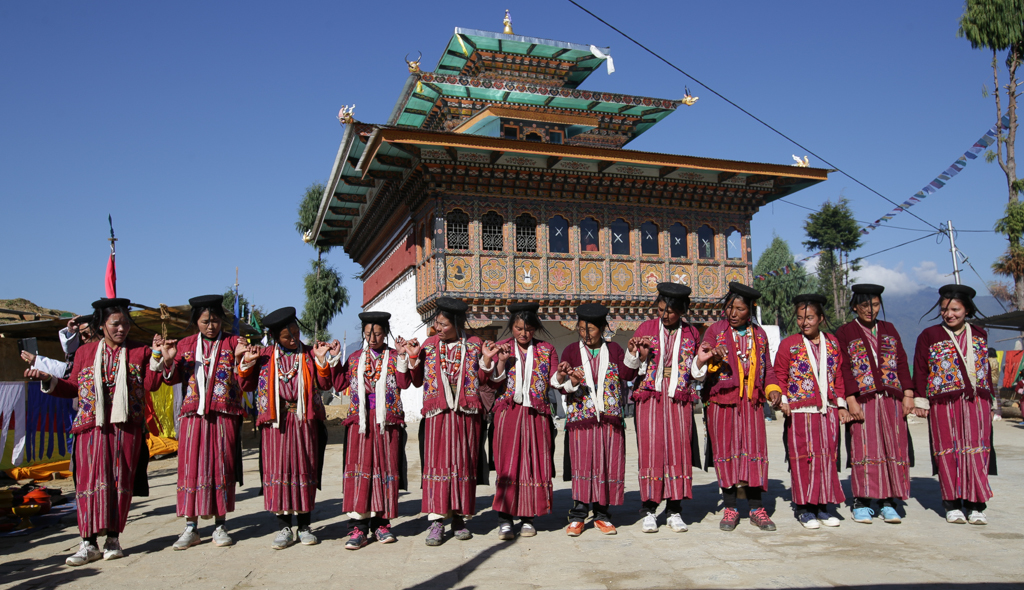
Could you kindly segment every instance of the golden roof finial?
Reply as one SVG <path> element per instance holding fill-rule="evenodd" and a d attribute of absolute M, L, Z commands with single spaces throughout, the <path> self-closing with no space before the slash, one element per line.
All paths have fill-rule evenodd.
<path fill-rule="evenodd" d="M 510 10 L 506 9 L 506 13 L 503 21 L 504 27 L 503 33 L 509 35 L 513 35 L 512 23 L 509 11 Z"/>

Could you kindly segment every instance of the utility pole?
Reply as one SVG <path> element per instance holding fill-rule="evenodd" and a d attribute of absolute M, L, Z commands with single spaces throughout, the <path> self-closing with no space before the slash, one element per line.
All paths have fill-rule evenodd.
<path fill-rule="evenodd" d="M 953 228 L 951 220 L 947 220 L 948 235 L 951 246 L 951 253 L 953 265 L 953 272 L 956 284 L 961 284 L 960 271 L 958 266 L 957 253 L 953 232 Z"/>

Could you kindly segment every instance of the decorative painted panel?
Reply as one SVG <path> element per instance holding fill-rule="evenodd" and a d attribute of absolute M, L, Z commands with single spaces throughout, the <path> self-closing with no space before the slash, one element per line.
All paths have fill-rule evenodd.
<path fill-rule="evenodd" d="M 701 266 L 698 272 L 698 289 L 699 297 L 711 298 L 718 295 L 719 287 L 718 266 Z"/>
<path fill-rule="evenodd" d="M 612 293 L 628 294 L 633 292 L 635 283 L 633 270 L 631 264 L 623 262 L 615 262 L 611 264 L 610 276 Z"/>
<path fill-rule="evenodd" d="M 540 269 L 536 261 L 527 259 L 525 260 L 516 260 L 515 272 L 516 290 L 519 292 L 525 292 L 538 293 L 543 291 L 541 283 L 541 274 Z"/>
<path fill-rule="evenodd" d="M 549 261 L 548 272 L 549 292 L 556 293 L 567 293 L 573 291 L 573 271 L 570 264 L 566 261 L 560 260 Z"/>
<path fill-rule="evenodd" d="M 446 286 L 447 290 L 456 291 L 471 291 L 473 274 L 472 269 L 472 258 L 468 257 L 455 256 L 451 256 L 447 258 L 446 271 Z"/>
<path fill-rule="evenodd" d="M 691 270 L 688 266 L 678 265 L 670 265 L 670 281 L 676 283 L 687 285 L 691 285 Z"/>
<path fill-rule="evenodd" d="M 657 294 L 657 284 L 664 281 L 663 277 L 664 273 L 662 264 L 646 264 L 642 266 L 641 275 L 641 281 L 644 293 L 649 294 Z"/>
<path fill-rule="evenodd" d="M 595 293 L 603 291 L 604 275 L 600 264 L 593 261 L 588 261 L 581 264 L 580 271 L 580 278 L 581 290 L 590 293 Z"/>
<path fill-rule="evenodd" d="M 481 288 L 483 291 L 506 292 L 511 291 L 506 261 L 495 258 L 481 258 L 481 264 L 480 274 L 481 280 Z"/>
<path fill-rule="evenodd" d="M 745 277 L 745 273 L 741 269 L 735 268 L 731 268 L 726 271 L 725 277 L 726 285 L 730 282 L 737 282 L 745 284 L 746 282 Z"/>

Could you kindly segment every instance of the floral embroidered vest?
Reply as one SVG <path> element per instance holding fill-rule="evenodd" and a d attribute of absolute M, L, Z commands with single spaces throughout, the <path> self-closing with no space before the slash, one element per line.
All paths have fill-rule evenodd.
<path fill-rule="evenodd" d="M 905 387 L 901 384 L 897 371 L 898 340 L 890 335 L 879 335 L 879 368 L 882 382 L 880 388 L 876 383 L 872 369 L 870 356 L 871 352 L 863 338 L 857 338 L 849 342 L 847 349 L 850 359 L 850 370 L 859 387 L 859 392 L 863 394 L 870 393 L 882 388 L 891 388 L 899 392 L 903 391 Z"/>
<path fill-rule="evenodd" d="M 585 384 L 581 383 L 578 390 L 574 393 L 566 395 L 565 402 L 567 415 L 566 428 L 578 428 L 584 425 L 598 422 L 597 410 L 593 398 L 593 394 Z M 611 417 L 609 421 L 617 424 L 621 423 L 622 411 L 620 400 L 620 388 L 619 369 L 617 363 L 609 362 L 604 381 L 604 411 L 599 418 L 601 422 Z"/>
<path fill-rule="evenodd" d="M 95 426 L 96 396 L 92 361 L 96 350 L 95 345 L 88 348 L 82 347 L 77 352 L 83 360 L 90 359 L 88 363 L 84 363 L 77 377 L 79 407 L 72 424 L 72 433 L 77 434 L 91 429 Z M 145 366 L 137 361 L 136 347 L 129 347 L 127 356 L 128 422 L 134 424 L 144 424 L 145 397 Z M 110 420 L 113 402 L 113 388 L 104 388 L 107 421 Z M 147 353 L 144 358 L 147 363 L 150 356 Z"/>
<path fill-rule="evenodd" d="M 208 376 L 208 402 L 207 411 L 236 415 L 245 415 L 242 392 L 235 373 L 235 362 L 233 346 L 227 346 L 228 339 L 226 337 L 221 343 L 212 378 Z M 181 341 L 178 346 L 180 354 L 179 368 L 182 372 L 181 377 L 184 384 L 184 394 L 181 409 L 181 416 L 197 414 L 199 406 L 199 396 L 197 388 L 195 372 L 195 339 L 188 338 Z"/>
<path fill-rule="evenodd" d="M 798 343 L 790 347 L 790 363 L 788 377 L 788 388 L 786 394 L 791 408 L 795 409 L 805 407 L 820 407 L 820 395 L 817 383 L 814 376 L 814 368 L 810 363 L 817 363 L 808 352 L 801 338 Z M 838 341 L 830 334 L 823 334 L 826 339 L 826 360 L 827 396 L 829 401 L 834 403 L 836 399 L 834 385 L 837 378 L 836 373 L 840 363 L 840 351 Z"/>
<path fill-rule="evenodd" d="M 390 351 L 386 375 L 382 377 L 385 381 L 385 423 L 390 424 L 404 424 L 404 411 L 396 378 L 398 353 L 395 349 L 389 349 Z M 358 365 L 362 351 L 360 350 L 353 353 L 348 359 L 348 378 L 349 386 L 347 392 L 350 402 L 348 413 L 344 421 L 345 424 L 358 423 L 359 407 L 361 401 L 354 385 L 358 380 Z M 375 416 L 367 407 L 368 421 L 375 421 Z M 375 404 L 380 404 L 381 400 L 375 398 Z"/>
<path fill-rule="evenodd" d="M 680 328 L 683 332 L 678 336 L 683 339 L 680 344 L 678 363 L 678 382 L 675 395 L 672 399 L 678 402 L 695 402 L 698 398 L 694 385 L 691 373 L 691 365 L 697 349 L 698 339 L 694 337 L 697 331 L 687 324 Z M 659 382 L 663 380 L 663 375 L 656 374 L 658 363 L 654 361 L 648 363 L 647 371 L 641 383 L 635 388 L 631 396 L 634 402 L 639 402 L 652 397 L 658 397 L 662 395 L 658 390 Z M 661 357 L 660 342 L 655 336 L 652 340 L 652 346 L 648 359 L 657 359 Z M 670 368 L 671 364 L 666 363 L 666 368 Z M 655 320 L 660 326 L 660 320 Z M 671 349 L 667 353 L 672 354 Z"/>
<path fill-rule="evenodd" d="M 962 371 L 959 356 L 953 341 L 947 338 L 935 342 L 928 347 L 928 371 L 926 395 L 928 399 L 958 394 L 970 389 L 970 383 Z M 983 393 L 990 394 L 992 390 L 986 339 L 974 334 L 972 341 L 975 357 L 975 366 L 966 370 L 975 370 L 977 384 L 975 393 Z"/>
<path fill-rule="evenodd" d="M 549 387 L 549 377 L 555 350 L 553 346 L 547 342 L 535 341 L 533 349 L 534 359 L 533 374 L 527 377 L 530 381 L 529 392 L 532 407 L 538 412 L 544 414 L 550 414 L 547 392 Z M 504 388 L 497 397 L 494 406 L 494 411 L 498 412 L 515 404 L 514 399 L 515 391 L 516 375 L 522 368 L 514 352 L 510 359 L 517 359 L 513 362 L 508 364 L 507 375 Z M 514 347 L 518 346 L 513 340 L 510 344 Z"/>
<path fill-rule="evenodd" d="M 424 364 L 423 402 L 422 415 L 428 417 L 448 409 L 444 388 L 439 379 L 440 365 L 439 338 L 431 337 L 423 344 Z M 456 404 L 458 408 L 469 413 L 479 413 L 483 408 L 479 393 L 479 364 L 482 353 L 482 343 L 474 337 L 466 340 L 463 362 L 463 381 L 461 395 Z M 453 394 L 457 384 L 452 382 Z"/>

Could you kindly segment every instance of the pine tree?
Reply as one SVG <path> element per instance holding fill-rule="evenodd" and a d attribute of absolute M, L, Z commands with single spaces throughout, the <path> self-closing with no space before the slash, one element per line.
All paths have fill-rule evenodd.
<path fill-rule="evenodd" d="M 763 322 L 777 324 L 784 336 L 793 333 L 797 330 L 791 299 L 795 296 L 803 293 L 816 292 L 818 281 L 801 266 L 797 265 L 787 242 L 778 236 L 774 236 L 772 242 L 761 254 L 752 272 L 756 276 L 766 276 L 765 280 L 756 282 L 754 286 L 763 294 L 760 300 Z M 788 274 L 780 273 L 776 276 L 769 276 L 769 272 L 778 271 L 786 267 L 790 269 Z"/>
<path fill-rule="evenodd" d="M 846 323 L 848 314 L 846 306 L 842 304 L 849 288 L 851 272 L 858 270 L 856 261 L 850 261 L 850 254 L 860 246 L 861 236 L 858 225 L 849 206 L 849 201 L 845 198 L 841 198 L 835 203 L 828 201 L 824 203 L 820 211 L 809 214 L 804 226 L 808 239 L 802 243 L 809 251 L 822 251 L 817 270 L 817 276 L 839 322 Z"/>
<path fill-rule="evenodd" d="M 312 242 L 312 231 L 326 187 L 323 183 L 316 182 L 307 187 L 300 201 L 295 228 L 305 241 L 317 250 L 317 259 L 311 261 L 311 272 L 304 277 L 306 299 L 301 316 L 302 323 L 312 327 L 311 339 L 326 341 L 331 338 L 327 326 L 342 310 L 349 301 L 348 294 L 337 271 L 322 260 L 323 255 L 330 250 L 331 246 L 317 245 Z"/>

